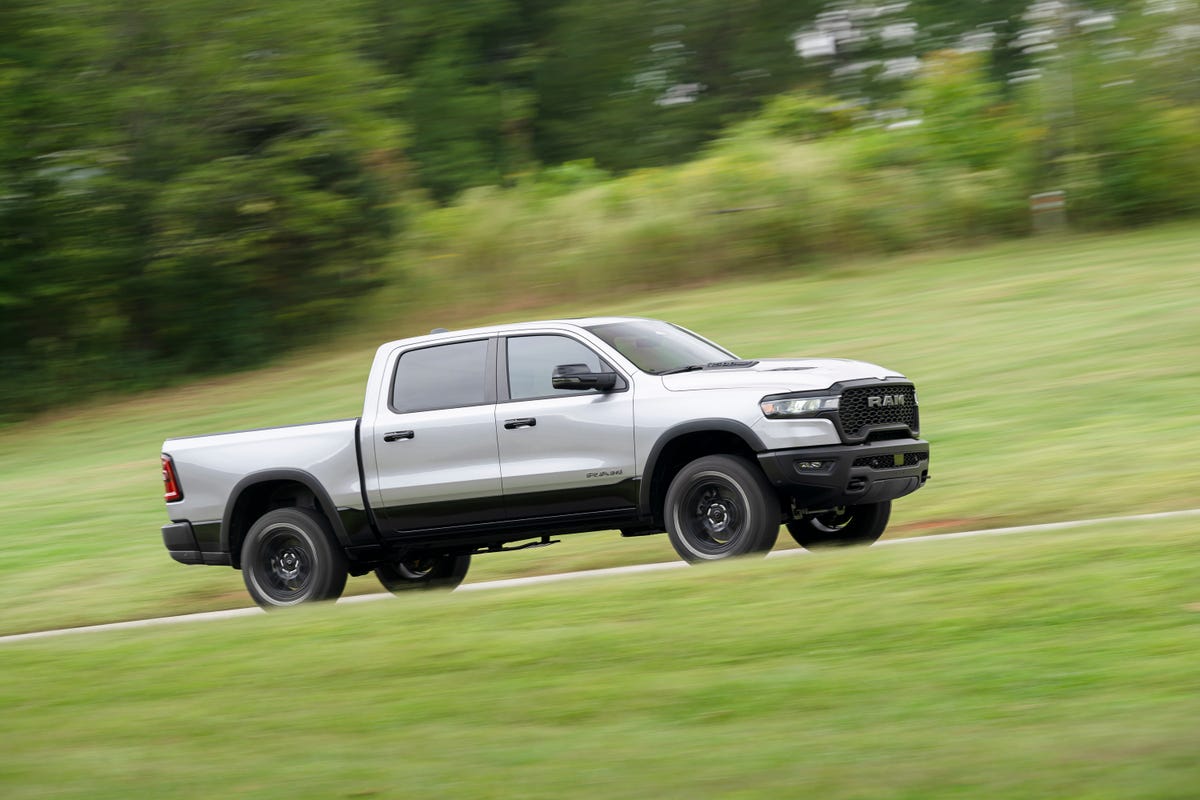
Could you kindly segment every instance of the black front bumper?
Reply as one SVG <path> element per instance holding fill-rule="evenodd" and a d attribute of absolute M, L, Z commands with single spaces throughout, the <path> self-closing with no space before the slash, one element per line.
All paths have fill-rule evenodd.
<path fill-rule="evenodd" d="M 914 492 L 927 481 L 929 474 L 929 442 L 917 439 L 901 439 L 875 443 L 772 451 L 758 454 L 761 466 L 771 483 L 791 497 L 797 509 L 816 510 L 849 505 L 857 505 L 892 500 Z"/>

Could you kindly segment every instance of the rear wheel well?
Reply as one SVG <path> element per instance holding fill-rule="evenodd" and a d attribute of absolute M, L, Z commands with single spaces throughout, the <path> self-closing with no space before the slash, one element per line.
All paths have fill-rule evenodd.
<path fill-rule="evenodd" d="M 268 480 L 245 487 L 235 502 L 229 521 L 228 539 L 232 566 L 239 569 L 243 541 L 251 526 L 266 513 L 279 508 L 306 508 L 314 510 L 328 520 L 330 519 L 329 509 L 325 509 L 312 490 L 301 482 L 293 480 Z"/>
<path fill-rule="evenodd" d="M 661 451 L 655 463 L 650 480 L 650 509 L 655 525 L 661 528 L 664 523 L 663 509 L 667 492 L 671 482 L 682 468 L 696 459 L 711 455 L 728 455 L 741 457 L 752 463 L 754 469 L 759 469 L 754 449 L 741 437 L 728 431 L 709 430 L 690 432 L 679 436 L 669 442 Z"/>

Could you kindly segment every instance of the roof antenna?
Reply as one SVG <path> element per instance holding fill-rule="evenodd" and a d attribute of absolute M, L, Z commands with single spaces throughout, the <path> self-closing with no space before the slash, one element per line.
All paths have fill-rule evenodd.
<path fill-rule="evenodd" d="M 431 330 L 429 334 L 436 334 L 449 332 L 448 329 L 439 327 Z"/>

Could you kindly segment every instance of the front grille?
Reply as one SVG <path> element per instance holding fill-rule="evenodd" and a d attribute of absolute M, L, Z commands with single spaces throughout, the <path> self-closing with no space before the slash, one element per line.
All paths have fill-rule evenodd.
<path fill-rule="evenodd" d="M 863 386 L 847 388 L 842 392 L 838 413 L 844 438 L 850 441 L 861 441 L 869 438 L 874 430 L 893 430 L 906 427 L 913 437 L 919 435 L 919 417 L 915 388 L 907 384 L 882 384 L 874 386 Z"/>
<path fill-rule="evenodd" d="M 869 467 L 875 469 L 883 469 L 916 466 L 929 459 L 928 453 L 918 452 L 910 452 L 902 454 L 860 457 L 853 462 L 853 467 Z M 896 455 L 902 455 L 902 463 L 896 463 Z"/>

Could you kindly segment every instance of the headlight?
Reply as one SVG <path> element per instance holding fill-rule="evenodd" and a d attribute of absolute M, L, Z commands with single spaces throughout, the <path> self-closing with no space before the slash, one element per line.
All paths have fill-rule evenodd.
<path fill-rule="evenodd" d="M 839 406 L 839 396 L 820 396 L 818 397 L 803 397 L 767 399 L 760 402 L 760 407 L 767 418 L 789 418 L 814 416 L 825 411 L 837 410 Z"/>

